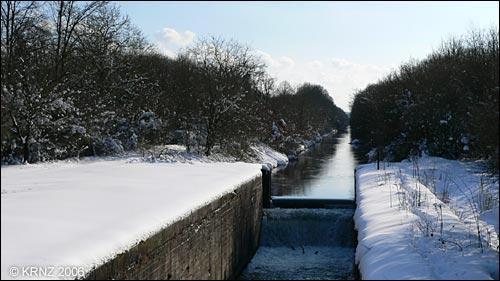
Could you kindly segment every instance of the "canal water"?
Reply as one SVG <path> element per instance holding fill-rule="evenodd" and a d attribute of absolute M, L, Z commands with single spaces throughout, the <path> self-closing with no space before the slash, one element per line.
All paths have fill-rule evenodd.
<path fill-rule="evenodd" d="M 354 261 L 356 242 L 356 234 L 353 221 L 354 209 L 345 208 L 339 209 L 288 209 L 272 208 L 264 210 L 259 248 L 253 259 L 238 278 L 240 280 L 354 280 L 358 278 Z M 321 144 L 317 144 L 311 151 L 301 154 L 298 161 L 291 162 L 287 166 L 272 173 L 272 182 L 271 195 L 275 197 L 280 196 L 298 198 L 341 199 L 354 200 L 354 170 L 357 164 L 364 162 L 364 151 L 358 150 L 351 146 L 349 130 L 324 140 Z"/>
<path fill-rule="evenodd" d="M 294 196 L 314 198 L 354 199 L 354 170 L 357 165 L 364 162 L 364 155 L 366 151 L 354 148 L 350 143 L 350 131 L 347 130 L 325 140 L 321 143 L 316 145 L 313 149 L 300 155 L 299 160 L 290 162 L 286 167 L 280 168 L 272 173 L 272 183 L 271 196 Z"/>

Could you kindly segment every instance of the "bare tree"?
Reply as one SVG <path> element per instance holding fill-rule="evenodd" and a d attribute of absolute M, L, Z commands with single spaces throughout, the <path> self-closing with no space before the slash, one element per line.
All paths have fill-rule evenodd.
<path fill-rule="evenodd" d="M 221 145 L 236 133 L 235 128 L 242 125 L 245 121 L 243 117 L 241 105 L 242 101 L 246 96 L 251 94 L 251 90 L 255 82 L 255 77 L 261 73 L 263 65 L 251 53 L 249 48 L 234 41 L 226 41 L 219 38 L 213 37 L 207 40 L 200 40 L 195 47 L 191 48 L 187 52 L 187 56 L 195 63 L 201 82 L 198 91 L 200 98 L 201 121 L 203 122 L 205 133 L 205 154 L 210 155 L 212 149 L 218 140 Z"/>
<path fill-rule="evenodd" d="M 36 116 L 42 110 L 39 105 L 37 97 L 32 95 L 29 88 L 35 78 L 34 74 L 38 69 L 36 65 L 37 57 L 33 55 L 43 49 L 44 43 L 42 23 L 43 17 L 40 13 L 39 4 L 34 1 L 30 2 L 12 1 L 2 1 L 1 6 L 1 46 L 2 54 L 1 58 L 2 72 L 2 138 L 9 136 L 11 132 L 15 134 L 22 145 L 24 162 L 29 161 L 29 143 Z"/>

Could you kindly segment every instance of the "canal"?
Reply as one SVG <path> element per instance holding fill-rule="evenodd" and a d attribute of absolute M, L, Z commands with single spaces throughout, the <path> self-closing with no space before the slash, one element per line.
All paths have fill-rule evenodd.
<path fill-rule="evenodd" d="M 353 220 L 354 208 L 300 208 L 291 208 L 276 208 L 264 209 L 259 249 L 250 263 L 238 278 L 240 280 L 354 280 L 358 278 L 356 267 L 354 261 L 356 242 L 356 234 Z M 333 199 L 354 200 L 354 169 L 356 165 L 364 161 L 363 156 L 366 152 L 353 148 L 350 143 L 350 135 L 348 131 L 326 139 L 311 150 L 300 155 L 299 159 L 272 173 L 271 194 L 275 200 L 281 198 L 298 200 L 307 199 Z"/>
<path fill-rule="evenodd" d="M 354 148 L 350 143 L 350 131 L 348 130 L 324 140 L 321 144 L 317 144 L 312 150 L 301 154 L 298 161 L 291 162 L 285 167 L 277 169 L 272 175 L 272 185 L 271 196 L 296 196 L 312 198 L 354 199 L 354 179 L 353 174 L 355 167 L 359 164 L 364 162 L 364 154 L 367 152 Z"/>

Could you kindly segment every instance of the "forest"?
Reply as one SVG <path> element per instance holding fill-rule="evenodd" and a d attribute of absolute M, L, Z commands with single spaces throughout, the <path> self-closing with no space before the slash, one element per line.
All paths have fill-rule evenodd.
<path fill-rule="evenodd" d="M 285 81 L 279 83 L 266 72 L 266 66 L 251 48 L 234 40 L 214 36 L 200 39 L 192 46 L 183 50 L 174 58 L 165 56 L 146 40 L 139 29 L 113 3 L 97 1 L 1 1 L 1 164 L 27 163 L 86 156 L 117 155 L 129 151 L 143 151 L 155 146 L 169 144 L 184 144 L 188 151 L 208 155 L 217 152 L 238 156 L 253 143 L 263 142 L 282 152 L 287 153 L 306 141 L 345 128 L 349 123 L 347 114 L 336 106 L 328 92 L 321 86 L 307 83 L 295 86 Z M 498 106 L 498 86 L 496 90 Z"/>
<path fill-rule="evenodd" d="M 392 161 L 399 161 L 406 158 L 425 154 L 452 159 L 485 159 L 498 172 L 499 158 L 499 35 L 497 27 L 484 30 L 473 28 L 465 35 L 446 39 L 440 46 L 424 59 L 420 61 L 412 60 L 400 66 L 398 70 L 394 71 L 376 83 L 368 85 L 365 89 L 358 91 L 353 99 L 350 120 L 352 137 L 359 140 L 368 147 L 376 149 L 382 158 Z"/>

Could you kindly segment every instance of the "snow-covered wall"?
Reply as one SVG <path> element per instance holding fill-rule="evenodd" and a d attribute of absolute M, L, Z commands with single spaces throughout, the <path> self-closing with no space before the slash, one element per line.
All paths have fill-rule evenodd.
<path fill-rule="evenodd" d="M 86 278 L 99 280 L 112 279 L 147 279 L 151 280 L 162 279 L 183 280 L 187 279 L 196 280 L 211 280 L 234 279 L 252 258 L 258 247 L 262 213 L 262 179 L 258 177 L 238 186 L 235 190 L 194 211 L 187 217 L 174 223 L 165 229 L 91 272 Z"/>
<path fill-rule="evenodd" d="M 135 277 L 182 278 L 229 278 L 257 247 L 262 199 L 261 164 L 235 163 L 202 163 L 194 161 L 183 163 L 149 163 L 133 157 L 111 159 L 84 159 L 78 162 L 66 161 L 29 165 L 1 166 L 1 279 L 74 279 L 85 276 L 97 268 L 92 276 L 103 278 Z"/>

